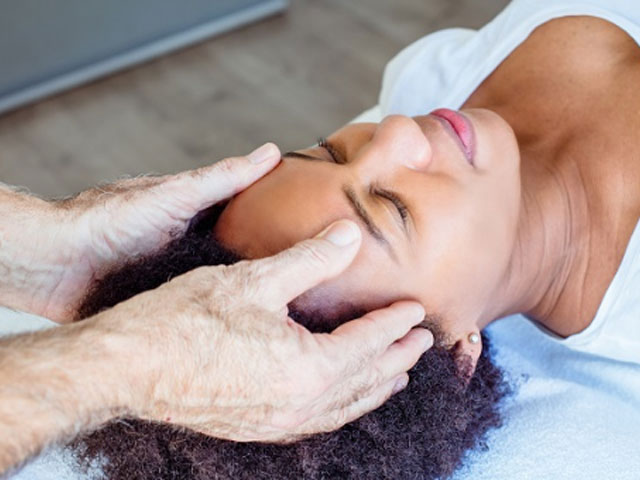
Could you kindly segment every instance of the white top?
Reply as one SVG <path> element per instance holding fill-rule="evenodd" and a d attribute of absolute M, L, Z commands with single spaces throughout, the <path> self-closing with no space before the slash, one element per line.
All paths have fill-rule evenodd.
<path fill-rule="evenodd" d="M 640 44 L 640 3 L 636 0 L 514 0 L 495 19 L 478 31 L 458 28 L 439 31 L 418 40 L 398 54 L 386 67 L 380 99 L 380 108 L 383 115 L 397 113 L 411 116 L 426 113 L 440 107 L 459 109 L 467 99 L 510 53 L 525 40 L 535 28 L 554 18 L 572 15 L 588 15 L 603 18 L 619 26 Z M 623 361 L 640 363 L 640 223 L 635 229 L 624 258 L 614 279 L 607 292 L 591 325 L 582 332 L 565 339 L 551 335 L 555 340 L 575 349 Z"/>
<path fill-rule="evenodd" d="M 552 19 L 564 16 L 587 15 L 606 19 L 624 30 L 640 44 L 640 3 L 636 0 L 514 0 L 494 19 L 478 31 L 460 28 L 445 29 L 426 36 L 403 49 L 386 67 L 379 102 L 384 114 L 398 113 L 411 116 L 425 113 L 440 107 L 459 109 L 467 99 L 480 85 L 530 34 L 534 29 Z"/>

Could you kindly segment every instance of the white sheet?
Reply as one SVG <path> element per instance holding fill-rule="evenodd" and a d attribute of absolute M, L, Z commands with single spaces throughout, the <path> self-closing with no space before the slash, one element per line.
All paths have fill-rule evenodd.
<path fill-rule="evenodd" d="M 553 340 L 519 314 L 493 323 L 487 330 L 496 347 L 496 359 L 518 386 L 517 392 L 507 403 L 504 410 L 505 420 L 503 427 L 490 433 L 487 452 L 472 452 L 466 466 L 453 478 L 474 480 L 525 479 L 640 480 L 640 364 L 616 361 L 574 350 Z"/>
<path fill-rule="evenodd" d="M 505 422 L 503 428 L 490 432 L 487 451 L 471 452 L 466 466 L 454 477 L 458 480 L 565 479 L 600 480 L 604 479 L 637 480 L 640 476 L 640 365 L 618 362 L 572 350 L 554 341 L 520 315 L 501 320 L 489 327 L 488 332 L 495 344 L 498 363 L 506 369 L 512 382 L 518 386 L 517 392 L 505 405 Z M 67 452 L 55 449 L 43 455 L 9 478 L 13 480 L 44 480 L 84 478 L 75 470 L 73 457 Z M 55 326 L 52 321 L 0 308 L 0 334 L 16 333 L 18 322 L 30 330 Z M 89 478 L 99 478 L 100 469 L 95 467 Z"/>

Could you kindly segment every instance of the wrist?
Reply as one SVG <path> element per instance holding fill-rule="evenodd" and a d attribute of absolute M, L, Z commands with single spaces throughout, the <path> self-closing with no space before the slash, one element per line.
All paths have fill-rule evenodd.
<path fill-rule="evenodd" d="M 0 215 L 3 220 L 0 226 L 0 305 L 48 317 L 47 311 L 53 294 L 65 274 L 65 258 L 70 253 L 63 239 L 63 233 L 69 229 L 65 225 L 65 215 L 55 205 L 36 197 L 15 191 L 0 185 Z"/>
<path fill-rule="evenodd" d="M 82 430 L 96 427 L 107 420 L 128 413 L 126 394 L 119 387 L 111 371 L 116 370 L 110 351 L 100 337 L 100 332 L 93 331 L 92 326 L 79 323 L 6 339 L 0 340 L 0 398 L 0 428 L 4 432 L 0 439 L 0 473 L 36 453 L 49 444 L 69 441 Z"/>
<path fill-rule="evenodd" d="M 99 405 L 107 409 L 107 416 L 127 415 L 142 416 L 151 395 L 150 391 L 156 371 L 153 367 L 153 361 L 149 358 L 146 348 L 152 341 L 152 334 L 146 330 L 142 332 L 135 330 L 136 317 L 126 310 L 117 306 L 78 323 L 85 327 L 83 345 L 90 346 L 92 367 L 90 367 L 101 375 Z"/>

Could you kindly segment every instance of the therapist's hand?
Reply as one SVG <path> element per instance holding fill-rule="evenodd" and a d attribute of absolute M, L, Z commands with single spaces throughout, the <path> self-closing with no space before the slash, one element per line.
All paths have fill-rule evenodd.
<path fill-rule="evenodd" d="M 143 293 L 87 320 L 98 336 L 117 346 L 112 372 L 102 378 L 118 378 L 118 383 L 104 387 L 127 399 L 127 410 L 140 417 L 183 425 L 216 437 L 240 441 L 289 441 L 311 433 L 333 430 L 375 408 L 408 383 L 407 371 L 432 344 L 432 334 L 424 328 L 415 328 L 424 318 L 424 309 L 416 302 L 402 301 L 343 325 L 330 334 L 312 334 L 287 316 L 287 304 L 308 289 L 340 273 L 350 264 L 358 251 L 361 240 L 360 230 L 353 222 L 339 221 L 313 239 L 305 241 L 271 258 L 241 262 L 232 266 L 202 267 L 175 278 L 157 289 Z"/>
<path fill-rule="evenodd" d="M 90 189 L 72 198 L 55 202 L 47 202 L 31 196 L 17 194 L 7 189 L 0 189 L 0 213 L 4 220 L 0 228 L 0 274 L 0 304 L 31 312 L 59 322 L 72 321 L 91 282 L 105 272 L 137 255 L 144 255 L 161 248 L 174 236 L 184 231 L 196 213 L 236 194 L 267 173 L 279 162 L 280 152 L 274 144 L 267 144 L 245 157 L 228 158 L 209 166 L 171 176 L 141 176 Z"/>

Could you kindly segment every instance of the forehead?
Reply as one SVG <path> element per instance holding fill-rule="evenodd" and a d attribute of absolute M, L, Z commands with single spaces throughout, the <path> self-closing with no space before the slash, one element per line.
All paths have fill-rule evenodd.
<path fill-rule="evenodd" d="M 355 218 L 340 190 L 341 181 L 331 169 L 319 162 L 309 172 L 309 165 L 302 161 L 290 161 L 285 159 L 273 172 L 234 198 L 222 214 L 216 226 L 216 234 L 224 243 L 242 254 L 252 258 L 264 257 L 281 251 L 301 240 L 315 235 L 332 222 L 341 218 Z"/>
<path fill-rule="evenodd" d="M 335 175 L 331 165 L 320 162 L 310 165 L 305 161 L 284 162 L 273 172 L 234 198 L 222 213 L 213 231 L 222 244 L 249 258 L 259 258 L 271 255 L 289 247 L 301 240 L 315 236 L 333 221 L 343 218 L 349 218 L 355 221 L 356 217 L 341 188 L 344 178 Z M 347 300 L 364 308 L 377 308 L 399 298 L 415 298 L 415 295 L 408 295 L 408 288 L 419 283 L 409 281 L 404 267 L 393 262 L 386 251 L 363 230 L 363 240 L 362 245 L 354 261 L 341 275 L 324 283 L 310 292 L 305 298 L 312 302 L 320 302 L 323 306 Z"/>

